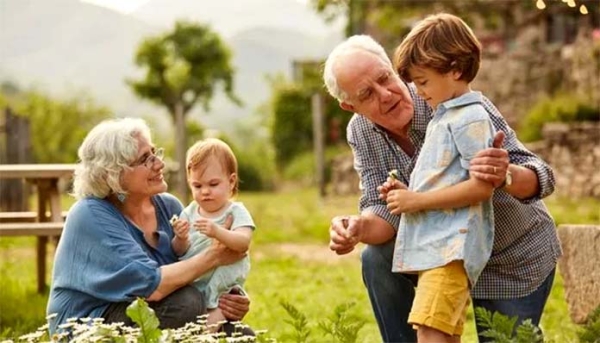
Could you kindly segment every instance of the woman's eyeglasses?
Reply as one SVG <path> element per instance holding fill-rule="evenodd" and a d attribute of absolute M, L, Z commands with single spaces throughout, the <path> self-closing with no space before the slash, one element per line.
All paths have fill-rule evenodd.
<path fill-rule="evenodd" d="M 154 165 L 158 158 L 162 161 L 164 156 L 164 149 L 162 148 L 153 148 L 153 151 L 149 154 L 144 159 L 133 164 L 132 167 L 136 167 L 142 165 L 150 170 Z"/>

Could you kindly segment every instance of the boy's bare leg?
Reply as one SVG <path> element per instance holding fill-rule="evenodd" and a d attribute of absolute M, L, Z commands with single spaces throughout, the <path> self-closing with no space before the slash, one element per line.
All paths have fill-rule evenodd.
<path fill-rule="evenodd" d="M 453 335 L 452 337 L 451 335 L 451 339 L 450 342 L 453 343 L 461 343 L 461 336 L 457 335 Z"/>
<path fill-rule="evenodd" d="M 443 332 L 427 326 L 420 325 L 417 331 L 417 335 L 418 343 L 454 343 L 453 337 L 457 336 L 451 336 Z"/>
<path fill-rule="evenodd" d="M 213 309 L 208 309 L 208 313 L 207 324 L 209 332 L 218 332 L 221 326 L 223 321 L 227 321 L 225 317 L 219 308 L 215 308 Z"/>

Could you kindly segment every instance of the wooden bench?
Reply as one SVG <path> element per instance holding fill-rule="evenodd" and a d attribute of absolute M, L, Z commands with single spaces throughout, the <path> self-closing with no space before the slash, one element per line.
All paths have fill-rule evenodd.
<path fill-rule="evenodd" d="M 34 222 L 30 223 L 26 222 L 17 223 L 11 222 L 13 223 L 0 223 L 0 237 L 5 236 L 37 236 L 36 253 L 37 279 L 37 286 L 38 292 L 42 293 L 47 289 L 46 280 L 46 259 L 48 238 L 53 236 L 57 237 L 61 235 L 63 229 L 64 223 L 60 222 Z"/>
<path fill-rule="evenodd" d="M 35 222 L 33 223 L 0 223 L 0 236 L 35 236 L 39 237 L 58 236 L 62 233 L 64 223 L 58 222 Z"/>
<path fill-rule="evenodd" d="M 0 223 L 11 223 L 32 222 L 38 222 L 38 213 L 33 211 L 18 211 L 16 212 L 0 212 Z M 66 218 L 68 211 L 62 211 L 61 215 L 64 221 L 65 217 Z M 46 213 L 47 217 L 51 217 L 49 213 Z"/>

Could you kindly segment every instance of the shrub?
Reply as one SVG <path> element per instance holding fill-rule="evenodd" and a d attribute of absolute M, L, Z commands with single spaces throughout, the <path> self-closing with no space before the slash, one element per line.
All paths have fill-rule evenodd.
<path fill-rule="evenodd" d="M 600 305 L 590 314 L 584 326 L 578 334 L 578 337 L 581 343 L 600 343 Z"/>
<path fill-rule="evenodd" d="M 315 156 L 313 150 L 308 150 L 291 160 L 283 172 L 283 178 L 288 181 L 295 181 L 307 186 L 315 185 L 316 182 L 315 177 L 316 170 L 315 161 Z M 331 180 L 332 160 L 337 156 L 348 151 L 349 147 L 346 145 L 335 146 L 327 147 L 325 151 L 325 172 L 324 174 L 325 182 L 329 182 Z"/>
<path fill-rule="evenodd" d="M 525 142 L 530 142 L 542 139 L 542 128 L 545 123 L 552 122 L 596 121 L 600 120 L 600 108 L 585 102 L 575 95 L 567 93 L 551 98 L 545 98 L 539 101 L 525 117 L 519 126 L 519 138 Z"/>

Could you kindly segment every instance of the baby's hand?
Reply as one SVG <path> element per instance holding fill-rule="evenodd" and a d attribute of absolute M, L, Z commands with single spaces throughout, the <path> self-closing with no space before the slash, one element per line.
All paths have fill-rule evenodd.
<path fill-rule="evenodd" d="M 194 224 L 194 228 L 198 231 L 204 234 L 209 237 L 213 238 L 216 236 L 217 232 L 219 229 L 218 225 L 213 222 L 212 220 L 204 218 L 202 218 L 197 220 Z"/>
<path fill-rule="evenodd" d="M 189 224 L 186 220 L 178 219 L 173 220 L 173 217 L 171 220 L 171 225 L 173 226 L 173 230 L 176 237 L 180 239 L 186 239 L 188 238 L 189 230 Z"/>

